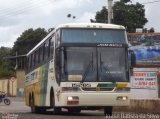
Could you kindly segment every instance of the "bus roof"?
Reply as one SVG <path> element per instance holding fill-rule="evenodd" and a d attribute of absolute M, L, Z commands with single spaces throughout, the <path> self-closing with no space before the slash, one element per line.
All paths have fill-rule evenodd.
<path fill-rule="evenodd" d="M 66 24 L 62 24 L 57 28 L 99 28 L 114 29 L 125 29 L 123 26 L 119 25 L 111 24 L 97 23 L 70 23 Z"/>
<path fill-rule="evenodd" d="M 69 23 L 65 24 L 62 24 L 60 25 L 52 31 L 41 41 L 31 50 L 27 53 L 27 56 L 30 54 L 40 46 L 42 46 L 40 45 L 44 43 L 42 42 L 45 42 L 48 38 L 52 36 L 53 33 L 57 30 L 61 28 L 83 28 L 90 29 L 88 28 L 94 29 L 92 28 L 97 29 L 95 28 L 99 29 L 97 28 L 106 29 L 120 29 L 125 30 L 125 27 L 121 25 L 110 24 L 98 23 Z"/>

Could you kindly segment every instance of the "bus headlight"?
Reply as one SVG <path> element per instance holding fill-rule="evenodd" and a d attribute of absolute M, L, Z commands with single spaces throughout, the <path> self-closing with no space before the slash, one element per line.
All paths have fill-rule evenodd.
<path fill-rule="evenodd" d="M 126 96 L 119 96 L 118 95 L 117 100 L 121 100 L 124 101 L 128 100 L 128 97 Z"/>
<path fill-rule="evenodd" d="M 69 98 L 66 100 L 71 101 L 73 100 L 73 97 L 69 96 L 71 97 L 67 97 Z"/>
<path fill-rule="evenodd" d="M 77 96 L 68 96 L 67 99 L 67 105 L 78 105 L 79 103 L 79 97 Z"/>
<path fill-rule="evenodd" d="M 125 96 L 121 98 L 123 99 L 121 100 L 127 100 L 127 97 Z"/>

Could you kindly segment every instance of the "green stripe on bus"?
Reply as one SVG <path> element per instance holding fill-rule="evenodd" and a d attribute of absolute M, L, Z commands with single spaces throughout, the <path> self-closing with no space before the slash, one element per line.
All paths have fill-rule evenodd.
<path fill-rule="evenodd" d="M 97 87 L 102 88 L 112 88 L 116 87 L 116 84 L 114 83 L 110 83 L 112 84 L 98 84 Z"/>

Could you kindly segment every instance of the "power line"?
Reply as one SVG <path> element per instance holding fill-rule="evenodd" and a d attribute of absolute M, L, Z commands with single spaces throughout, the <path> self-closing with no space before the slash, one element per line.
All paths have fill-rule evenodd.
<path fill-rule="evenodd" d="M 150 4 L 160 2 L 160 0 L 155 0 L 157 1 L 154 1 L 142 3 L 140 4 Z"/>
<path fill-rule="evenodd" d="M 51 2 L 48 1 L 42 4 L 41 4 L 40 0 L 38 4 L 38 2 L 30 4 L 31 5 L 28 5 L 25 7 L 17 9 L 12 8 L 8 9 L 1 9 L 0 7 L 0 17 L 6 16 L 4 17 L 6 17 L 18 15 L 29 11 L 33 9 L 38 8 L 43 6 L 47 6 L 50 5 Z"/>

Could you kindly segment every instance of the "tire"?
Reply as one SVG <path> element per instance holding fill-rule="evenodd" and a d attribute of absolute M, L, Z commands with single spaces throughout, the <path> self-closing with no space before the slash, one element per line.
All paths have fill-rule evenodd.
<path fill-rule="evenodd" d="M 9 105 L 11 104 L 11 101 L 9 99 L 5 98 L 4 100 L 4 104 Z"/>
<path fill-rule="evenodd" d="M 32 113 L 41 114 L 39 113 L 45 114 L 46 112 L 46 108 L 40 107 L 35 106 L 34 99 L 32 97 L 31 102 L 31 111 Z"/>
<path fill-rule="evenodd" d="M 35 107 L 36 113 L 39 114 L 45 114 L 46 112 L 46 108 L 42 107 Z"/>
<path fill-rule="evenodd" d="M 32 97 L 30 101 L 31 111 L 31 113 L 35 113 L 36 111 L 34 102 L 34 98 Z"/>
<path fill-rule="evenodd" d="M 3 100 L 2 97 L 1 99 L 0 97 L 0 104 Z"/>
<path fill-rule="evenodd" d="M 113 107 L 111 106 L 107 106 L 109 107 L 105 107 L 104 110 L 104 115 L 107 116 L 112 116 L 112 111 Z"/>
<path fill-rule="evenodd" d="M 50 98 L 51 103 L 52 104 L 50 104 L 53 109 L 53 113 L 56 114 L 60 114 L 61 112 L 61 108 L 59 107 L 55 107 L 55 100 L 53 96 L 52 98 L 52 94 Z"/>
<path fill-rule="evenodd" d="M 79 114 L 81 111 L 81 109 L 68 109 L 68 113 L 73 114 Z"/>
<path fill-rule="evenodd" d="M 55 107 L 53 108 L 54 110 L 54 114 L 60 114 L 61 112 L 61 108 L 59 107 Z"/>

